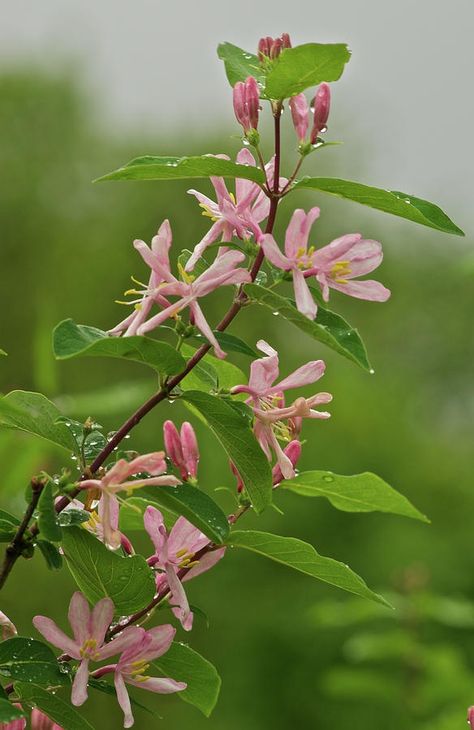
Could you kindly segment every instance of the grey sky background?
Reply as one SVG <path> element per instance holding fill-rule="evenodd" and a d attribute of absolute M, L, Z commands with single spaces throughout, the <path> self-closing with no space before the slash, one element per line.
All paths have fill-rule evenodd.
<path fill-rule="evenodd" d="M 342 80 L 335 87 L 330 138 L 338 139 L 338 129 L 343 129 L 346 149 L 364 141 L 364 149 L 371 156 L 360 161 L 355 154 L 338 163 L 337 174 L 415 194 L 439 202 L 463 228 L 469 229 L 473 144 L 472 39 L 474 28 L 474 0 L 334 0 L 330 2 L 253 0 L 201 0 L 194 2 L 151 0 L 17 0 L 13 3 L 0 0 L 0 65 L 27 60 L 52 68 L 77 65 L 85 85 L 110 128 L 117 131 L 131 127 L 186 131 L 194 128 L 204 130 L 222 120 L 235 135 L 229 88 L 214 49 L 220 40 L 228 40 L 253 51 L 259 36 L 289 31 L 295 44 L 312 41 L 348 43 L 354 55 Z"/>

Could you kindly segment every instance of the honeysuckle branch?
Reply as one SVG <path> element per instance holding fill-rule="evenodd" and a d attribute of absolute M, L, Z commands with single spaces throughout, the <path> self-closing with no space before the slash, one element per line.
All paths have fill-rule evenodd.
<path fill-rule="evenodd" d="M 168 380 L 122 424 L 88 468 L 82 474 L 81 481 L 91 478 L 102 466 L 115 449 L 142 419 L 160 403 L 168 397 L 172 392 L 208 353 L 213 345 L 206 343 L 201 346 L 188 361 L 182 371 Z M 265 234 L 272 234 L 280 198 L 279 188 L 281 155 L 281 137 L 280 128 L 282 107 L 279 102 L 274 109 L 274 150 L 275 160 L 273 189 L 269 189 L 270 207 L 265 230 Z M 3 566 L 0 572 L 0 589 L 2 588 L 16 561 L 21 555 L 24 535 L 35 511 L 40 494 L 33 491 L 33 495 L 21 524 L 14 539 L 7 549 Z M 224 332 L 247 302 L 244 286 L 241 284 L 231 306 L 216 327 L 217 331 Z M 58 514 L 69 505 L 72 500 L 82 492 L 80 485 L 56 501 L 55 509 Z M 250 279 L 254 282 L 265 258 L 263 249 L 259 248 L 258 252 L 250 268 Z M 38 524 L 34 523 L 28 531 L 33 538 L 39 533 Z M 145 615 L 151 609 L 147 607 L 141 615 Z M 152 608 L 156 605 L 154 601 Z"/>
<path fill-rule="evenodd" d="M 27 533 L 29 524 L 37 507 L 40 496 L 44 486 L 44 480 L 39 477 L 31 479 L 31 485 L 32 495 L 29 503 L 14 537 L 8 546 L 7 546 L 2 567 L 0 571 L 0 589 L 3 587 L 13 567 L 25 548 L 25 534 Z"/>

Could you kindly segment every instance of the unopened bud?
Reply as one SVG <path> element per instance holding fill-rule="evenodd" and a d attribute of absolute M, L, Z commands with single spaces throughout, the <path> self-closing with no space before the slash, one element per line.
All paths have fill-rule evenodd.
<path fill-rule="evenodd" d="M 237 491 L 239 494 L 243 492 L 244 488 L 244 483 L 239 472 L 236 467 L 232 461 L 230 461 L 229 464 L 232 472 L 236 478 L 237 480 Z"/>
<path fill-rule="evenodd" d="M 26 718 L 19 718 L 7 723 L 0 723 L 0 730 L 24 730 L 26 727 Z M 14 707 L 18 708 L 19 710 L 23 709 L 20 704 L 14 702 Z"/>
<path fill-rule="evenodd" d="M 9 618 L 4 613 L 0 611 L 0 640 L 2 641 L 13 637 L 17 634 L 17 630 L 15 626 Z"/>
<path fill-rule="evenodd" d="M 260 62 L 264 63 L 269 60 L 273 60 L 279 56 L 282 50 L 293 47 L 288 33 L 283 33 L 280 37 L 275 39 L 269 36 L 260 39 L 258 46 L 258 57 Z"/>
<path fill-rule="evenodd" d="M 234 110 L 237 120 L 241 124 L 246 135 L 252 131 L 257 129 L 259 117 L 259 88 L 256 79 L 250 75 L 245 82 L 239 82 L 234 86 L 233 93 L 233 102 Z"/>
<path fill-rule="evenodd" d="M 326 127 L 330 110 L 330 88 L 328 84 L 322 83 L 316 93 L 313 104 L 314 106 L 314 120 L 310 138 L 311 144 L 315 144 L 320 133 L 326 130 Z"/>
<path fill-rule="evenodd" d="M 467 718 L 467 722 L 471 729 L 474 729 L 474 706 L 472 706 L 468 709 Z"/>
<path fill-rule="evenodd" d="M 291 463 L 294 469 L 297 464 L 301 455 L 302 447 L 300 441 L 296 440 L 291 441 L 284 450 L 285 455 L 287 456 Z M 273 486 L 275 487 L 285 478 L 278 463 L 272 468 L 272 478 Z"/>
<path fill-rule="evenodd" d="M 305 142 L 309 124 L 309 106 L 304 94 L 302 93 L 290 98 L 289 102 L 293 123 L 299 143 L 302 144 Z"/>
<path fill-rule="evenodd" d="M 63 728 L 57 724 L 46 715 L 40 710 L 34 707 L 31 714 L 31 730 L 63 730 Z"/>
<path fill-rule="evenodd" d="M 197 472 L 200 455 L 199 454 L 197 439 L 192 425 L 188 422 L 184 422 L 181 427 L 181 446 L 183 455 L 184 467 L 186 471 L 186 476 L 190 475 L 194 480 L 197 476 Z"/>
<path fill-rule="evenodd" d="M 167 455 L 175 466 L 180 467 L 183 462 L 183 456 L 180 437 L 177 428 L 171 420 L 166 420 L 163 426 L 164 443 Z"/>

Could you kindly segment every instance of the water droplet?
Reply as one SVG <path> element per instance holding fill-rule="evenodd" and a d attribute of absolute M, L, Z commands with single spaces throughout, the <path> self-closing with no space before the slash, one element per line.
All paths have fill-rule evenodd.
<path fill-rule="evenodd" d="M 333 482 L 335 477 L 328 473 L 323 476 L 323 480 L 327 482 Z"/>
<path fill-rule="evenodd" d="M 275 316 L 278 316 L 280 314 L 279 311 L 275 311 L 271 313 Z"/>
<path fill-rule="evenodd" d="M 372 367 L 369 371 L 369 374 L 373 375 L 374 373 L 375 375 L 375 371 Z"/>

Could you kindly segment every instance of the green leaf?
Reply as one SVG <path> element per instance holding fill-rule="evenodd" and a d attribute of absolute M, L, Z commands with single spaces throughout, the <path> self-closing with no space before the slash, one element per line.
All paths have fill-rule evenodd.
<path fill-rule="evenodd" d="M 149 155 L 135 158 L 124 166 L 99 178 L 95 182 L 111 180 L 150 180 L 173 179 L 206 178 L 210 176 L 217 176 L 246 179 L 253 181 L 263 186 L 265 182 L 265 175 L 260 169 L 254 166 L 235 163 L 212 155 L 208 155 L 189 157 L 166 157 Z"/>
<path fill-rule="evenodd" d="M 221 685 L 221 680 L 214 666 L 206 659 L 185 644 L 173 642 L 169 650 L 162 656 L 151 663 L 156 668 L 161 676 L 168 676 L 178 681 L 187 682 L 187 688 L 183 691 L 176 694 L 179 698 L 197 707 L 207 718 L 211 714 L 217 702 Z"/>
<path fill-rule="evenodd" d="M 348 512 L 369 512 L 376 511 L 395 514 L 420 520 L 424 522 L 429 522 L 426 516 L 421 513 L 403 496 L 376 475 L 368 472 L 351 476 L 338 475 L 328 471 L 307 471 L 299 474 L 293 479 L 281 483 L 278 489 L 286 489 L 302 496 L 313 497 L 326 497 L 335 508 Z"/>
<path fill-rule="evenodd" d="M 8 354 L 7 352 L 0 348 L 0 356 L 7 356 Z"/>
<path fill-rule="evenodd" d="M 214 542 L 223 544 L 229 533 L 229 525 L 225 514 L 212 498 L 195 486 L 184 483 L 175 487 L 171 486 L 161 486 L 157 488 L 141 488 L 140 493 L 140 498 L 144 498 L 149 502 L 172 512 L 177 515 L 182 515 Z M 126 501 L 121 509 L 126 509 Z"/>
<path fill-rule="evenodd" d="M 25 713 L 19 708 L 15 706 L 9 701 L 6 699 L 0 699 L 0 723 L 7 724 L 15 720 L 21 719 L 22 717 L 26 717 L 26 713 Z"/>
<path fill-rule="evenodd" d="M 43 488 L 38 501 L 38 525 L 41 537 L 48 541 L 59 542 L 62 537 L 62 532 L 57 520 L 57 514 L 55 508 L 53 493 L 53 485 L 51 481 L 48 481 Z"/>
<path fill-rule="evenodd" d="M 136 497 L 132 497 L 124 501 L 119 516 L 119 529 L 127 534 L 131 531 L 143 531 L 144 527 L 143 518 L 144 512 L 151 502 L 147 499 Z M 166 528 L 170 531 L 176 520 L 176 513 L 169 510 L 161 505 L 160 507 Z"/>
<path fill-rule="evenodd" d="M 314 339 L 324 344 L 370 372 L 371 368 L 364 345 L 357 330 L 352 328 L 342 317 L 319 305 L 316 320 L 311 320 L 297 310 L 287 298 L 280 295 L 273 291 L 254 284 L 245 285 L 245 290 L 251 299 L 277 313 Z"/>
<path fill-rule="evenodd" d="M 47 565 L 50 570 L 60 570 L 63 565 L 62 555 L 59 551 L 58 547 L 51 542 L 44 540 L 39 539 L 36 543 L 42 554 L 45 560 Z"/>
<path fill-rule="evenodd" d="M 226 360 L 221 360 L 211 355 L 207 355 L 205 359 L 200 361 L 197 365 L 183 380 L 179 385 L 187 390 L 192 390 L 196 389 L 210 391 L 216 391 L 217 389 L 230 390 L 233 386 L 247 382 L 247 378 L 240 368 Z M 187 344 L 183 344 L 181 350 L 187 361 L 195 354 L 196 350 Z"/>
<path fill-rule="evenodd" d="M 64 528 L 62 546 L 68 566 L 78 586 L 86 596 L 90 602 L 94 604 L 104 597 L 110 597 L 114 603 L 117 615 L 129 615 L 143 608 L 152 601 L 155 591 L 155 583 L 153 573 L 142 556 L 122 557 L 109 550 L 97 539 L 84 528 L 76 527 Z"/>
<path fill-rule="evenodd" d="M 235 352 L 239 354 L 243 354 L 253 358 L 259 357 L 258 353 L 246 343 L 242 340 L 234 335 L 224 332 L 213 331 L 217 340 L 225 352 Z M 201 345 L 209 343 L 201 334 L 196 334 L 189 338 Z M 219 361 L 225 363 L 225 361 Z"/>
<path fill-rule="evenodd" d="M 58 662 L 54 653 L 50 647 L 43 643 L 33 639 L 21 637 L 14 637 L 0 643 L 0 676 L 13 680 L 18 680 L 24 682 L 32 682 L 42 685 L 57 686 L 69 683 L 69 674 L 60 670 Z"/>
<path fill-rule="evenodd" d="M 269 558 L 274 561 L 347 591 L 390 607 L 383 597 L 371 591 L 363 580 L 346 565 L 333 559 L 321 556 L 316 551 L 313 546 L 298 539 L 290 537 L 283 537 L 264 532 L 252 531 L 236 531 L 231 533 L 229 545 L 246 549 Z"/>
<path fill-rule="evenodd" d="M 356 182 L 334 178 L 314 177 L 316 178 L 306 177 L 294 184 L 293 189 L 315 189 L 365 205 L 378 210 L 398 216 L 428 227 L 454 235 L 464 236 L 464 232 L 437 206 L 425 200 L 397 191 L 381 189 Z"/>
<path fill-rule="evenodd" d="M 107 695 L 116 697 L 116 691 L 114 686 L 110 684 L 105 680 L 98 680 L 93 677 L 89 676 L 89 680 L 88 682 L 89 686 Z M 137 707 L 151 715 L 155 714 L 154 712 L 144 705 L 137 701 L 129 694 L 130 702 L 131 700 L 132 707 Z"/>
<path fill-rule="evenodd" d="M 264 79 L 264 74 L 259 62 L 258 57 L 228 42 L 224 42 L 219 45 L 217 50 L 218 56 L 224 63 L 225 67 L 226 75 L 231 86 L 234 87 L 237 82 L 244 81 L 251 75 L 262 83 Z"/>
<path fill-rule="evenodd" d="M 14 537 L 18 527 L 20 524 L 20 520 L 15 516 L 3 510 L 0 510 L 0 542 L 10 542 Z"/>
<path fill-rule="evenodd" d="M 282 99 L 295 95 L 316 84 L 339 80 L 344 70 L 345 64 L 349 61 L 351 56 L 346 44 L 322 44 L 310 43 L 283 50 L 280 55 L 275 61 L 267 76 L 265 92 L 269 98 Z"/>
<path fill-rule="evenodd" d="M 161 373 L 168 375 L 173 375 L 179 372 L 185 365 L 184 358 L 172 347 L 166 343 L 157 341 L 143 336 L 121 337 L 113 337 L 98 328 L 75 324 L 70 318 L 58 324 L 53 333 L 53 349 L 56 359 L 62 360 L 80 356 L 100 356 L 126 359 L 142 363 Z"/>
<path fill-rule="evenodd" d="M 89 512 L 85 510 L 79 509 L 64 509 L 58 516 L 58 520 L 59 524 L 63 527 L 67 527 L 81 524 L 88 521 L 91 516 Z"/>
<path fill-rule="evenodd" d="M 62 447 L 71 452 L 77 452 L 77 445 L 71 433 L 65 425 L 56 421 L 62 416 L 56 406 L 43 395 L 38 393 L 17 390 L 10 393 L 0 399 L 0 426 L 23 431 L 36 435 Z"/>
<path fill-rule="evenodd" d="M 272 483 L 271 470 L 267 460 L 256 440 L 245 417 L 220 398 L 197 391 L 186 391 L 181 398 L 196 408 L 206 420 L 207 424 L 213 432 L 240 473 L 250 499 L 255 510 L 259 513 L 272 501 Z"/>
<path fill-rule="evenodd" d="M 61 699 L 57 694 L 53 694 L 34 684 L 25 684 L 20 682 L 15 684 L 15 689 L 23 703 L 31 707 L 37 707 L 64 730 L 94 730 L 93 726 L 68 703 Z"/>

